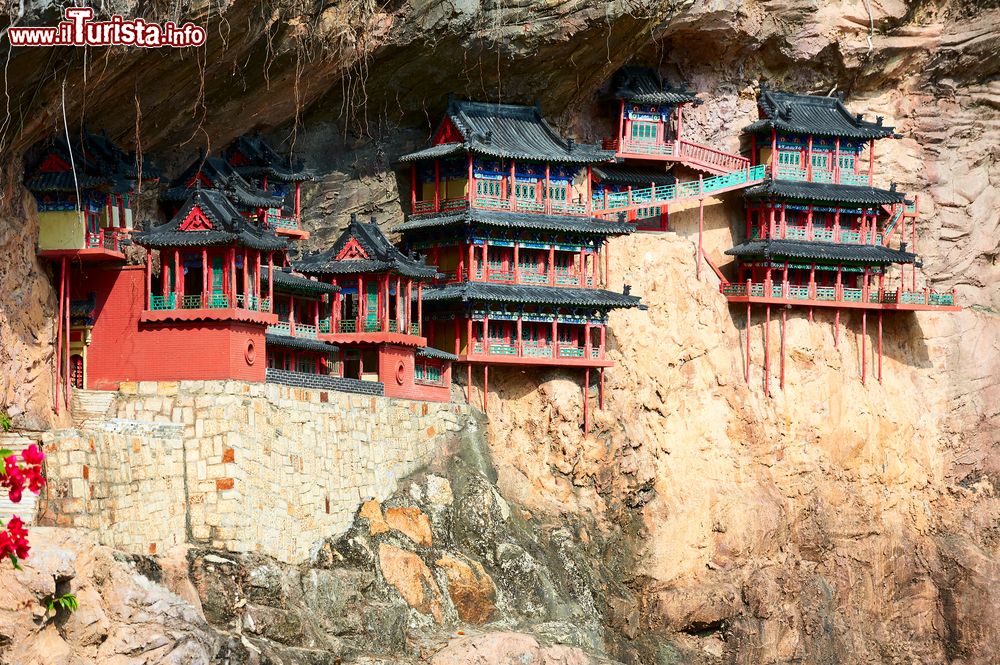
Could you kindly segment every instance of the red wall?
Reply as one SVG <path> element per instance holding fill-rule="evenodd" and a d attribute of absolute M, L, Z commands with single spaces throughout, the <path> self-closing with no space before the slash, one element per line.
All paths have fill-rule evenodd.
<path fill-rule="evenodd" d="M 116 389 L 121 381 L 204 380 L 233 379 L 251 382 L 264 382 L 266 366 L 264 325 L 238 322 L 191 322 L 139 323 L 145 295 L 145 271 L 141 265 L 110 269 L 91 268 L 82 276 L 75 275 L 71 288 L 73 298 L 85 298 L 89 292 L 96 292 L 95 321 L 87 357 L 88 389 Z M 246 357 L 249 342 L 253 343 L 255 355 L 252 365 Z"/>
<path fill-rule="evenodd" d="M 384 385 L 385 395 L 391 397 L 419 400 L 442 402 L 450 401 L 450 390 L 451 376 L 450 363 L 446 363 L 445 369 L 442 373 L 443 385 L 439 386 L 420 384 L 414 382 L 414 348 L 410 347 L 384 345 L 379 347 L 379 376 Z M 397 380 L 399 363 L 402 363 L 401 382 Z"/>

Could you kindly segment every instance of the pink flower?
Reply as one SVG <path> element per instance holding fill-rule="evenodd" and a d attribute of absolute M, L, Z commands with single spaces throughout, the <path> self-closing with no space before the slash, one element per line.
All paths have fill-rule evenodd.
<path fill-rule="evenodd" d="M 27 464 L 35 466 L 40 466 L 45 457 L 44 453 L 41 450 L 36 444 L 32 444 L 22 451 L 21 456 L 24 462 Z"/>

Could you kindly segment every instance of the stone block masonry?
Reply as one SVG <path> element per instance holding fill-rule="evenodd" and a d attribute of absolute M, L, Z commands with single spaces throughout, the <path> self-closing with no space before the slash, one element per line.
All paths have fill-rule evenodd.
<path fill-rule="evenodd" d="M 347 530 L 359 505 L 368 498 L 384 499 L 394 491 L 398 480 L 429 462 L 437 449 L 465 424 L 467 409 L 464 405 L 422 402 L 268 384 L 187 381 L 123 383 L 106 420 L 93 421 L 89 429 L 59 429 L 44 434 L 49 484 L 42 518 L 44 522 L 94 529 L 103 544 L 134 553 L 156 553 L 183 542 L 237 551 L 255 551 L 292 563 L 306 560 L 321 541 Z"/>

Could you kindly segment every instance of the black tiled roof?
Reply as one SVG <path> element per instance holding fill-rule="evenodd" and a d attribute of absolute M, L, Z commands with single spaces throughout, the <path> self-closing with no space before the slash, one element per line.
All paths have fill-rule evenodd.
<path fill-rule="evenodd" d="M 593 173 L 599 182 L 614 185 L 648 187 L 652 183 L 658 186 L 670 185 L 676 183 L 676 177 L 670 173 L 662 170 L 647 169 L 620 164 L 606 165 L 602 164 L 593 168 Z"/>
<path fill-rule="evenodd" d="M 755 258 L 774 259 L 793 259 L 840 263 L 849 262 L 882 265 L 894 263 L 914 263 L 916 259 L 915 254 L 878 245 L 820 242 L 792 240 L 754 240 L 742 243 L 726 251 L 726 254 L 743 259 Z"/>
<path fill-rule="evenodd" d="M 211 187 L 223 191 L 241 208 L 248 209 L 281 207 L 282 198 L 273 196 L 253 186 L 226 161 L 218 157 L 199 157 L 179 176 L 173 180 L 170 187 L 161 194 L 160 201 L 168 203 L 178 203 L 185 200 L 195 188 L 187 185 L 199 172 L 208 180 Z"/>
<path fill-rule="evenodd" d="M 904 202 L 905 194 L 891 189 L 887 190 L 873 187 L 846 185 L 816 182 L 777 180 L 773 179 L 747 189 L 744 196 L 748 199 L 782 199 L 856 205 L 890 205 Z"/>
<path fill-rule="evenodd" d="M 279 182 L 301 182 L 314 179 L 313 173 L 303 168 L 301 164 L 292 164 L 289 158 L 284 157 L 274 150 L 260 135 L 255 133 L 241 136 L 231 143 L 224 152 L 224 157 L 231 163 L 237 154 L 243 155 L 249 163 L 245 165 L 235 167 L 236 171 L 247 177 L 255 177 L 266 176 L 270 179 Z"/>
<path fill-rule="evenodd" d="M 803 95 L 764 89 L 760 93 L 758 101 L 763 118 L 746 127 L 744 131 L 754 133 L 775 128 L 779 131 L 856 139 L 875 139 L 893 136 L 894 128 L 881 125 L 881 119 L 877 122 L 869 122 L 850 112 L 839 97 L 828 97 L 813 95 Z"/>
<path fill-rule="evenodd" d="M 275 267 L 274 271 L 275 291 L 294 292 L 312 294 L 332 294 L 340 290 L 339 286 L 314 280 L 299 274 L 293 273 L 291 267 Z M 268 281 L 268 270 L 267 266 L 261 266 L 261 285 L 266 285 Z"/>
<path fill-rule="evenodd" d="M 545 120 L 537 107 L 530 106 L 450 100 L 446 114 L 463 138 L 463 143 L 443 144 L 448 147 L 436 146 L 401 157 L 399 161 L 404 162 L 443 156 L 465 151 L 489 157 L 573 164 L 584 164 L 613 160 L 614 153 L 593 145 L 577 144 L 562 138 Z"/>
<path fill-rule="evenodd" d="M 605 309 L 638 307 L 644 309 L 638 297 L 599 289 L 550 287 L 544 286 L 508 285 L 480 282 L 465 282 L 449 284 L 424 291 L 423 298 L 424 303 L 449 301 L 472 302 L 533 304 Z"/>
<path fill-rule="evenodd" d="M 73 172 L 63 171 L 59 172 L 38 173 L 27 180 L 25 184 L 28 190 L 34 193 L 59 192 L 75 192 L 78 184 L 80 191 L 85 190 L 111 187 L 112 183 L 109 179 L 97 176 L 90 176 L 83 173 L 78 173 L 75 182 Z"/>
<path fill-rule="evenodd" d="M 666 104 L 701 103 L 694 92 L 684 89 L 671 87 L 662 78 L 656 70 L 646 67 L 626 66 L 616 72 L 612 84 L 615 97 L 642 104 Z"/>
<path fill-rule="evenodd" d="M 337 351 L 338 347 L 329 343 L 315 339 L 285 335 L 267 332 L 265 335 L 265 341 L 267 346 L 275 346 L 328 353 Z"/>
<path fill-rule="evenodd" d="M 435 267 L 426 265 L 423 260 L 409 257 L 399 251 L 385 236 L 374 220 L 369 223 L 359 222 L 356 215 L 352 215 L 350 224 L 331 247 L 324 251 L 314 254 L 308 254 L 293 263 L 294 268 L 300 272 L 311 275 L 340 274 L 354 274 L 391 272 L 424 281 L 430 281 L 438 275 Z M 351 239 L 356 240 L 367 255 L 368 259 L 335 260 Z"/>
<path fill-rule="evenodd" d="M 592 217 L 560 215 L 545 215 L 526 213 L 482 210 L 473 208 L 444 214 L 412 218 L 392 230 L 403 233 L 426 229 L 440 228 L 454 226 L 473 226 L 478 225 L 492 227 L 567 232 L 586 235 L 611 236 L 631 233 L 635 230 L 633 225 L 625 223 L 611 222 Z"/>
<path fill-rule="evenodd" d="M 165 223 L 151 228 L 147 227 L 144 231 L 134 234 L 133 239 L 135 243 L 148 248 L 160 248 L 190 246 L 213 246 L 234 244 L 262 251 L 278 251 L 287 249 L 287 242 L 274 234 L 273 230 L 263 229 L 242 216 L 223 192 L 207 189 L 195 189 L 173 218 Z M 194 206 L 199 207 L 214 228 L 209 230 L 183 231 L 178 229 Z"/>
<path fill-rule="evenodd" d="M 416 349 L 416 356 L 447 361 L 457 361 L 459 357 L 454 354 L 432 347 L 420 347 Z"/>

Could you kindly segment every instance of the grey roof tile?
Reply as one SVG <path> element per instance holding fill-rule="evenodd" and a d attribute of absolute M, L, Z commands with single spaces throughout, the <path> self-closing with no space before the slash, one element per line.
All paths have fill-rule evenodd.
<path fill-rule="evenodd" d="M 574 307 L 590 307 L 598 309 L 628 308 L 635 307 L 643 308 L 638 297 L 599 289 L 550 287 L 544 286 L 508 285 L 480 282 L 463 282 L 445 285 L 424 291 L 423 298 L 425 303 L 450 301 L 471 302 L 533 304 L 546 305 L 558 305 Z"/>
<path fill-rule="evenodd" d="M 834 137 L 861 139 L 875 139 L 893 136 L 894 128 L 863 120 L 848 110 L 840 98 L 811 95 L 804 95 L 763 89 L 757 99 L 764 118 L 746 127 L 744 131 L 754 133 L 775 128 L 780 131 Z"/>
<path fill-rule="evenodd" d="M 784 199 L 806 201 L 815 201 L 827 203 L 841 203 L 853 205 L 890 205 L 904 202 L 906 196 L 902 192 L 871 187 L 826 183 L 771 179 L 761 184 L 748 188 L 745 193 L 746 199 Z"/>
<path fill-rule="evenodd" d="M 406 233 L 419 230 L 457 226 L 471 226 L 480 225 L 490 227 L 569 232 L 585 235 L 612 236 L 632 233 L 635 229 L 633 225 L 621 222 L 610 222 L 596 218 L 582 216 L 560 215 L 546 215 L 527 213 L 481 210 L 473 208 L 455 212 L 416 217 L 412 217 L 404 223 L 394 228 L 395 232 Z"/>
<path fill-rule="evenodd" d="M 743 259 L 753 258 L 776 259 L 801 259 L 824 262 L 848 262 L 884 265 L 895 263 L 907 264 L 916 262 L 915 254 L 878 245 L 820 242 L 792 240 L 751 240 L 726 250 L 726 254 Z"/>

